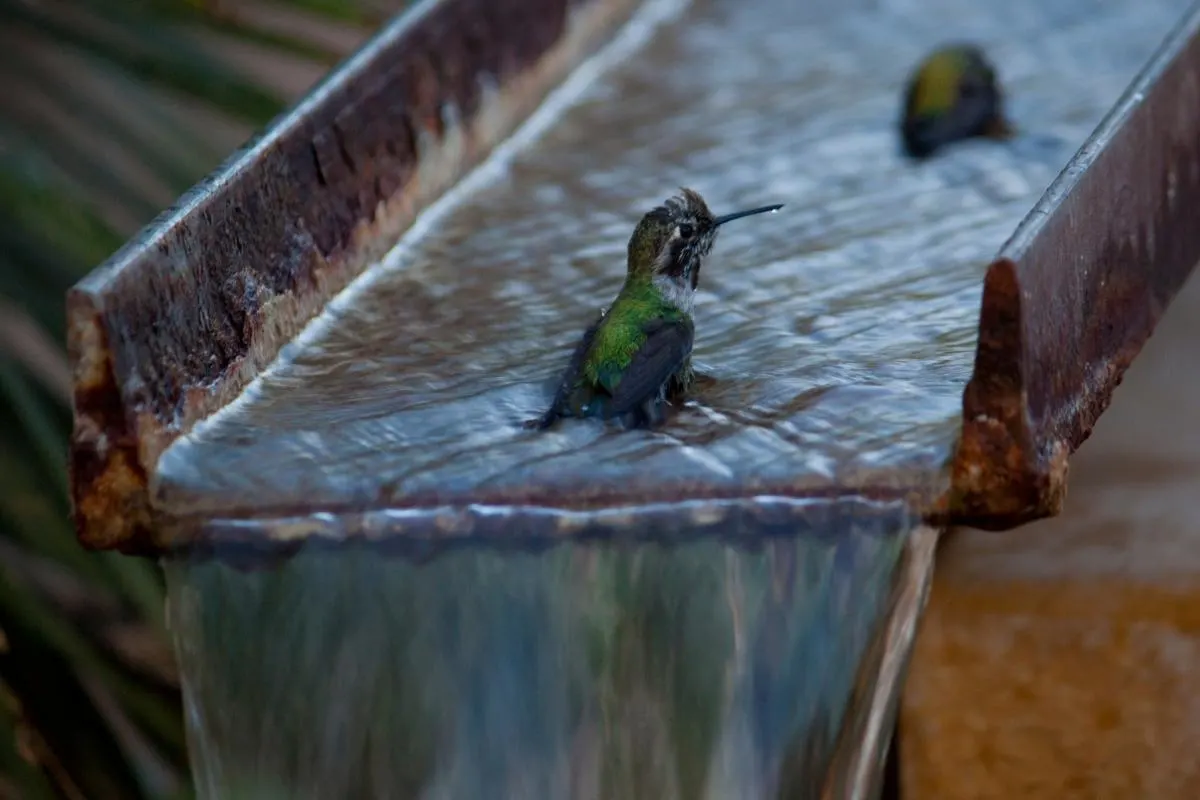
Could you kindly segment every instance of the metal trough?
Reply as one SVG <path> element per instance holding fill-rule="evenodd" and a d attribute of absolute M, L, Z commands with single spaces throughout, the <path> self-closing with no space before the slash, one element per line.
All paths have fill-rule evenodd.
<path fill-rule="evenodd" d="M 1185 7 L 1169 0 L 1083 11 L 1015 1 L 994 12 L 923 0 L 917 13 L 874 6 L 610 0 L 426 1 L 398 19 L 293 110 L 71 292 L 68 303 L 77 406 L 71 461 L 77 527 L 85 546 L 170 556 L 171 601 L 202 792 L 249 785 L 323 796 L 473 796 L 489 786 L 514 796 L 866 796 L 877 789 L 897 693 L 929 579 L 938 529 L 959 523 L 1001 529 L 1058 512 L 1068 460 L 1200 254 L 1188 211 L 1200 204 L 1200 11 L 1190 10 L 1138 75 Z M 538 440 L 518 432 L 588 310 L 616 288 L 622 246 L 638 210 L 684 181 L 700 183 L 711 203 L 793 201 L 794 222 L 725 233 L 705 279 L 699 350 L 708 383 L 663 433 L 607 437 L 579 425 Z M 985 40 L 1010 80 L 1021 136 L 1011 148 L 970 145 L 918 170 L 892 151 L 894 106 L 909 64 L 949 30 Z M 575 89 L 554 99 L 454 202 L 435 202 L 518 128 L 569 73 Z M 366 692 L 347 718 L 338 685 Z M 715 704 L 698 723 L 680 709 L 707 698 Z M 394 725 L 368 724 L 378 702 Z M 984 276 L 981 267 L 1020 220 Z"/>

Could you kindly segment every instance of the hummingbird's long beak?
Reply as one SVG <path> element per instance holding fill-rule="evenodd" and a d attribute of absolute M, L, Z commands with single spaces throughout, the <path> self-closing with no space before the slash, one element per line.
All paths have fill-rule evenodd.
<path fill-rule="evenodd" d="M 718 227 L 730 221 L 749 216 L 776 211 L 782 208 L 784 204 L 776 204 L 737 212 L 718 217 L 714 221 L 714 227 Z"/>

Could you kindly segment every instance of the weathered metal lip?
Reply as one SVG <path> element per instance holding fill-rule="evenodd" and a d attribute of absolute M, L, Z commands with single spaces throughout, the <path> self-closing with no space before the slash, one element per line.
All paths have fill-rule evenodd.
<path fill-rule="evenodd" d="M 992 529 L 1010 528 L 1059 511 L 1065 494 L 1068 456 L 1085 441 L 1118 383 L 1200 257 L 1200 227 L 1195 224 L 1194 209 L 1200 206 L 1200 6 L 1193 7 L 1017 229 L 988 270 L 985 282 L 974 372 L 964 392 L 963 427 L 953 466 L 953 488 L 944 508 L 948 522 Z"/>
<path fill-rule="evenodd" d="M 92 547 L 152 553 L 183 542 L 165 533 L 147 492 L 152 467 L 169 442 L 232 399 L 313 315 L 404 230 L 417 212 L 495 145 L 590 48 L 595 48 L 635 4 L 632 0 L 528 0 L 514 6 L 528 15 L 484 14 L 464 0 L 425 3 L 389 27 L 268 132 L 76 288 L 68 298 L 71 352 L 75 367 L 76 427 L 71 456 L 76 521 L 82 542 Z M 1200 236 L 1186 214 L 1200 199 L 1200 48 L 1200 6 L 1189 13 L 1004 246 L 985 278 L 975 369 L 964 393 L 962 432 L 951 470 L 951 492 L 932 492 L 929 472 L 838 479 L 834 486 L 737 487 L 720 502 L 776 495 L 802 500 L 851 492 L 877 498 L 904 496 L 930 523 L 1005 528 L 1057 512 L 1065 489 L 1066 458 L 1086 437 L 1128 365 L 1200 254 Z M 572 510 L 701 499 L 665 486 L 652 497 L 573 497 L 558 504 Z M 548 501 L 529 496 L 478 499 L 525 509 L 533 520 Z M 491 80 L 499 89 L 489 105 L 480 87 Z M 246 516 L 244 525 L 268 527 L 271 518 Z M 275 520 L 315 510 L 276 509 Z M 466 27 L 451 24 L 465 14 L 475 15 Z M 163 325 L 162 307 L 172 308 L 172 318 Z M 206 252 L 203 265 L 189 254 Z"/>
<path fill-rule="evenodd" d="M 753 549 L 774 536 L 798 536 L 815 539 L 836 539 L 851 521 L 870 517 L 893 518 L 915 505 L 904 494 L 864 494 L 846 491 L 836 494 L 800 498 L 770 495 L 633 504 L 583 511 L 547 506 L 472 505 L 419 508 L 380 508 L 350 513 L 306 512 L 269 518 L 210 517 L 174 520 L 169 539 L 159 541 L 159 548 L 193 559 L 215 558 L 224 562 L 249 564 L 259 568 L 286 560 L 298 551 L 330 550 L 361 545 L 390 556 L 422 560 L 463 548 L 483 548 L 497 551 L 538 552 L 566 542 L 613 542 L 667 545 L 714 539 Z"/>
<path fill-rule="evenodd" d="M 69 465 L 76 527 L 82 544 L 96 549 L 144 549 L 156 524 L 146 485 L 159 456 L 176 437 L 233 400 L 326 303 L 394 243 L 419 213 L 506 138 L 580 61 L 605 42 L 637 5 L 637 0 L 516 0 L 484 4 L 468 0 L 426 0 L 401 14 L 303 99 L 67 294 L 68 348 L 73 368 L 75 423 Z"/>
<path fill-rule="evenodd" d="M 351 521 L 367 514 L 392 520 L 388 534 L 418 537 L 436 536 L 447 529 L 446 515 L 469 514 L 472 509 L 504 509 L 503 515 L 492 515 L 479 526 L 497 533 L 537 530 L 555 539 L 557 528 L 567 529 L 582 523 L 567 521 L 576 518 L 619 535 L 643 526 L 643 517 L 656 519 L 659 512 L 689 516 L 689 509 L 752 504 L 766 497 L 786 504 L 801 518 L 812 505 L 848 497 L 883 502 L 903 500 L 913 509 L 933 509 L 945 489 L 944 469 L 931 460 L 897 466 L 845 469 L 833 475 L 812 475 L 790 480 L 766 480 L 725 484 L 666 479 L 629 484 L 597 479 L 595 474 L 552 487 L 529 483 L 518 489 L 481 487 L 462 494 L 430 491 L 335 501 L 321 500 L 319 506 L 301 496 L 284 506 L 259 503 L 244 506 L 228 500 L 218 508 L 210 504 L 191 506 L 176 498 L 162 504 L 171 509 L 172 523 L 155 532 L 161 543 L 184 541 L 178 530 L 189 527 L 188 520 L 240 519 L 248 529 L 258 527 L 265 538 L 276 521 L 314 515 L 324 519 L 343 519 L 349 532 L 357 527 Z"/>

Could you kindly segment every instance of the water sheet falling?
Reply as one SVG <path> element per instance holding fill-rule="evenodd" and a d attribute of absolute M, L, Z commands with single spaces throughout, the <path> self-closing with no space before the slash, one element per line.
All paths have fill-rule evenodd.
<path fill-rule="evenodd" d="M 847 500 L 815 510 L 820 526 L 803 535 L 733 543 L 711 538 L 671 546 L 576 541 L 538 550 L 461 547 L 425 560 L 381 555 L 372 547 L 307 548 L 271 570 L 240 570 L 218 560 L 169 563 L 170 623 L 179 645 L 194 763 L 202 796 L 470 798 L 704 798 L 806 796 L 828 767 L 868 649 L 888 612 L 893 578 L 911 525 L 906 508 Z"/>

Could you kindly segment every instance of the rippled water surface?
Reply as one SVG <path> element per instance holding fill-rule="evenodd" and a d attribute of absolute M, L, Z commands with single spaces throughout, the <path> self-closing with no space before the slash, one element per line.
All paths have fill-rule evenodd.
<path fill-rule="evenodd" d="M 159 501 L 178 510 L 400 503 L 415 493 L 436 492 L 442 500 L 478 490 L 500 494 L 520 485 L 569 487 L 585 481 L 619 487 L 666 480 L 709 486 L 835 481 L 852 470 L 906 468 L 935 472 L 952 443 L 972 362 L 982 274 L 987 262 L 1132 78 L 1186 5 L 1183 1 L 962 3 L 955 0 L 916 0 L 863 3 L 698 0 L 635 55 L 589 87 L 539 141 L 518 155 L 502 179 L 471 195 L 431 232 L 401 244 L 365 285 L 327 310 L 320 333 L 295 348 L 236 405 L 173 446 L 160 463 Z M 784 211 L 728 225 L 706 266 L 697 305 L 696 366 L 713 379 L 658 432 L 615 432 L 592 422 L 568 422 L 545 434 L 524 431 L 519 423 L 541 411 L 579 333 L 621 286 L 626 242 L 638 217 L 682 184 L 698 189 L 716 213 L 769 202 L 786 202 Z M 929 47 L 953 38 L 978 40 L 997 63 L 1021 137 L 1008 144 L 964 143 L 928 164 L 912 165 L 899 154 L 894 125 L 907 72 Z"/>

